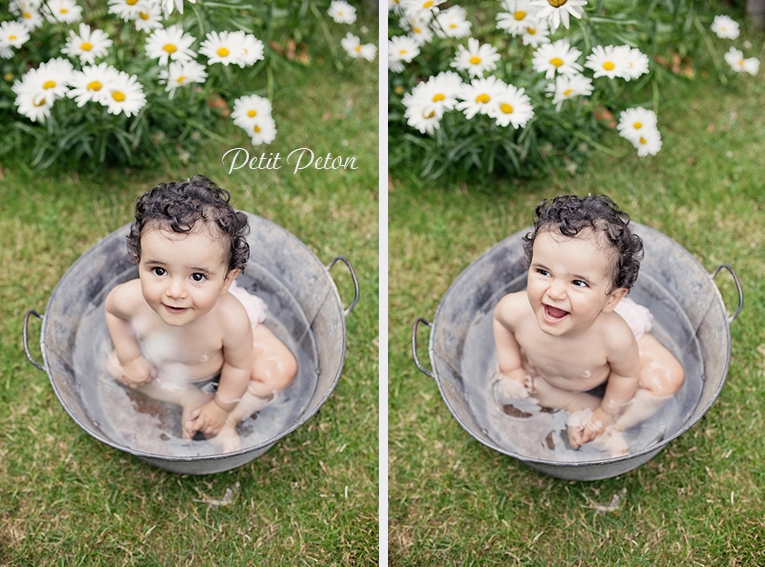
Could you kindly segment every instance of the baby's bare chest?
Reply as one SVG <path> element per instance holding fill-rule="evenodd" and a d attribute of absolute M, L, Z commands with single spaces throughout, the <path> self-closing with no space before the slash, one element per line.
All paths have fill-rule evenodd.
<path fill-rule="evenodd" d="M 567 384 L 566 389 L 584 390 L 596 386 L 607 379 L 610 369 L 605 349 L 591 338 L 577 341 L 559 340 L 555 337 L 539 336 L 531 333 L 530 336 L 516 336 L 526 361 L 539 374 L 560 387 L 564 387 L 563 382 Z"/>

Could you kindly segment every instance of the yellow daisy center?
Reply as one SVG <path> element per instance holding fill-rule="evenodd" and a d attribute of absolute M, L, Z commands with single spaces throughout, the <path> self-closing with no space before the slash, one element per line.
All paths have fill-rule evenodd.
<path fill-rule="evenodd" d="M 405 49 L 400 49 L 399 54 L 401 55 L 405 55 L 407 52 L 407 50 Z"/>
<path fill-rule="evenodd" d="M 642 128 L 642 123 L 638 121 L 637 121 L 633 124 L 633 128 L 637 130 L 638 129 Z"/>
<path fill-rule="evenodd" d="M 139 1 L 137 0 L 126 0 L 126 4 L 130 6 L 131 6 L 137 3 Z"/>
<path fill-rule="evenodd" d="M 361 46 L 359 45 L 354 48 L 355 51 L 359 53 L 361 52 Z"/>
<path fill-rule="evenodd" d="M 607 61 L 603 63 L 603 67 L 605 70 L 610 71 L 614 69 L 615 68 L 615 64 L 614 63 L 610 61 Z"/>
<path fill-rule="evenodd" d="M 112 94 L 112 98 L 117 102 L 123 102 L 126 100 L 126 96 L 123 92 L 119 91 L 114 91 Z"/>
<path fill-rule="evenodd" d="M 469 60 L 469 61 L 472 65 L 476 65 L 480 63 L 481 62 L 481 58 L 478 56 L 473 55 Z"/>
<path fill-rule="evenodd" d="M 182 84 L 186 79 L 188 77 L 181 75 L 183 76 L 179 76 L 176 80 L 178 84 Z"/>
<path fill-rule="evenodd" d="M 555 8 L 559 8 L 567 3 L 568 0 L 548 0 L 548 4 L 553 7 Z"/>
<path fill-rule="evenodd" d="M 423 4 L 423 8 L 427 9 L 428 8 L 432 7 L 434 3 L 432 0 L 428 0 Z"/>
<path fill-rule="evenodd" d="M 261 132 L 261 128 L 257 125 L 255 125 L 253 129 L 256 133 L 260 133 Z"/>
<path fill-rule="evenodd" d="M 47 80 L 43 85 L 43 89 L 51 89 L 55 87 L 56 87 L 56 82 L 52 80 Z"/>
<path fill-rule="evenodd" d="M 420 28 L 416 27 L 415 26 L 412 30 L 413 33 L 418 34 L 422 32 L 422 30 Z"/>
<path fill-rule="evenodd" d="M 441 93 L 438 93 L 434 95 L 432 99 L 433 102 L 437 102 L 445 100 L 445 95 Z"/>
<path fill-rule="evenodd" d="M 102 88 L 102 84 L 99 80 L 94 80 L 89 83 L 86 87 L 87 90 L 92 91 L 98 91 Z"/>
<path fill-rule="evenodd" d="M 143 20 L 148 20 L 150 16 L 150 14 L 146 12 L 139 12 L 139 17 Z"/>
<path fill-rule="evenodd" d="M 45 103 L 45 98 L 40 98 L 39 101 L 33 100 L 33 105 L 39 107 L 44 105 Z"/>
<path fill-rule="evenodd" d="M 646 144 L 647 142 L 647 140 L 643 137 L 641 136 L 639 140 L 640 143 L 642 144 Z"/>
<path fill-rule="evenodd" d="M 514 109 L 513 106 L 507 103 L 502 103 L 504 104 L 500 105 L 500 110 L 505 114 L 509 114 L 513 113 Z"/>
<path fill-rule="evenodd" d="M 491 98 L 488 94 L 482 93 L 476 97 L 475 101 L 479 103 L 486 104 L 490 102 Z"/>
<path fill-rule="evenodd" d="M 256 116 L 257 115 L 257 111 L 253 109 L 251 109 L 247 112 L 247 116 L 251 118 Z"/>
<path fill-rule="evenodd" d="M 531 27 L 527 27 L 527 33 L 530 35 L 535 35 L 537 31 L 535 28 Z"/>
<path fill-rule="evenodd" d="M 573 89 L 569 89 L 571 88 L 567 89 L 563 92 L 563 96 L 567 97 L 571 95 L 573 93 Z"/>
<path fill-rule="evenodd" d="M 452 29 L 456 29 L 458 27 L 456 23 L 450 23 L 449 26 Z"/>
<path fill-rule="evenodd" d="M 216 52 L 216 54 L 220 57 L 226 57 L 229 55 L 230 51 L 225 47 L 220 47 Z"/>
<path fill-rule="evenodd" d="M 12 41 L 17 39 L 17 36 L 15 35 L 10 35 L 8 39 L 10 40 L 8 41 Z"/>
<path fill-rule="evenodd" d="M 161 48 L 169 54 L 171 54 L 177 51 L 177 47 L 174 44 L 168 43 Z"/>
<path fill-rule="evenodd" d="M 431 112 L 426 114 L 424 111 L 422 115 L 424 119 L 430 119 L 434 117 L 436 112 L 432 111 Z"/>
<path fill-rule="evenodd" d="M 514 13 L 514 19 L 517 21 L 523 20 L 526 16 L 526 12 L 522 10 L 519 10 Z"/>
<path fill-rule="evenodd" d="M 68 9 L 66 8 L 62 8 L 58 11 L 62 14 L 64 14 L 68 13 Z"/>
<path fill-rule="evenodd" d="M 550 64 L 551 64 L 557 68 L 561 66 L 565 63 L 564 62 L 561 58 L 557 57 L 555 57 L 550 60 Z"/>
<path fill-rule="evenodd" d="M 30 19 L 32 18 L 32 14 L 28 12 L 24 12 L 22 15 L 22 17 L 26 19 Z"/>
<path fill-rule="evenodd" d="M 89 42 L 85 41 L 87 42 L 83 42 L 80 47 L 84 51 L 90 51 L 93 47 L 93 45 Z"/>

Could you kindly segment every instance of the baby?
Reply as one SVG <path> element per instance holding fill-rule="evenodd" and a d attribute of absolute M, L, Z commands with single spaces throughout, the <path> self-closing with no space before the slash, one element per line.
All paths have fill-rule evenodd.
<path fill-rule="evenodd" d="M 628 229 L 629 217 L 606 196 L 588 197 L 561 196 L 543 202 L 537 207 L 533 231 L 523 239 L 529 266 L 527 290 L 504 296 L 495 308 L 493 326 L 500 374 L 497 386 L 500 394 L 510 398 L 531 397 L 543 407 L 571 412 L 568 424 L 569 444 L 574 450 L 591 441 L 614 456 L 627 454 L 629 450 L 621 433 L 654 414 L 682 386 L 685 372 L 678 360 L 650 334 L 650 312 L 625 297 L 637 278 L 643 248 L 641 239 Z M 605 383 L 605 392 L 602 399 L 588 391 Z"/>
<path fill-rule="evenodd" d="M 265 302 L 236 287 L 235 279 L 244 269 L 250 252 L 246 239 L 249 229 L 246 216 L 229 205 L 230 194 L 201 175 L 185 181 L 161 184 L 139 198 L 136 204 L 136 216 L 128 237 L 128 249 L 138 263 L 139 278 L 114 287 L 105 299 L 106 321 L 114 348 L 107 361 L 107 368 L 117 381 L 150 397 L 182 406 L 183 438 L 190 440 L 199 432 L 210 438 L 225 452 L 239 450 L 241 443 L 235 428 L 238 422 L 267 405 L 275 392 L 288 386 L 296 375 L 297 363 L 289 349 L 262 323 L 265 317 Z M 199 388 L 219 375 L 217 393 L 206 392 Z"/>

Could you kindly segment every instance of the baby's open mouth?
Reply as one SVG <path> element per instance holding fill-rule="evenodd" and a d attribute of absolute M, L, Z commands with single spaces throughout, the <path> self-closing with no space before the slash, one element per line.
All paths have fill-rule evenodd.
<path fill-rule="evenodd" d="M 545 319 L 551 322 L 556 322 L 561 320 L 567 316 L 570 312 L 548 305 L 544 305 L 544 309 Z"/>
<path fill-rule="evenodd" d="M 170 306 L 165 304 L 166 305 L 164 305 L 169 312 L 177 314 L 186 311 L 188 308 Z"/>

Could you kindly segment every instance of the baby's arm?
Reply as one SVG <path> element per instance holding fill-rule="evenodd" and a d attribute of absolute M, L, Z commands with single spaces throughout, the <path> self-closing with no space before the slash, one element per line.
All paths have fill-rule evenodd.
<path fill-rule="evenodd" d="M 500 300 L 494 311 L 493 330 L 499 369 L 500 373 L 525 389 L 529 388 L 533 394 L 533 386 L 522 364 L 521 348 L 515 336 L 515 322 L 523 306 L 522 301 L 526 301 L 524 292 L 520 292 L 524 295 L 514 294 L 507 295 Z M 510 390 L 517 394 L 521 392 L 518 388 L 507 385 Z"/>
<path fill-rule="evenodd" d="M 184 438 L 191 439 L 199 431 L 209 437 L 217 435 L 226 423 L 229 414 L 236 406 L 246 390 L 252 375 L 253 361 L 253 343 L 251 323 L 244 309 L 238 301 L 230 302 L 225 295 L 221 300 L 221 324 L 224 362 L 216 394 L 213 398 L 192 412 L 184 426 Z"/>
<path fill-rule="evenodd" d="M 571 446 L 575 448 L 602 435 L 609 426 L 613 425 L 635 395 L 640 381 L 640 361 L 637 341 L 632 333 L 623 321 L 613 327 L 606 330 L 605 344 L 608 351 L 607 359 L 611 369 L 603 398 L 600 406 L 595 409 L 587 423 L 569 432 Z"/>
<path fill-rule="evenodd" d="M 157 375 L 156 369 L 143 357 L 131 319 L 138 309 L 136 291 L 140 296 L 140 288 L 137 284 L 138 280 L 134 280 L 113 288 L 105 299 L 105 316 L 107 325 L 114 347 L 115 352 L 121 366 L 121 374 L 115 375 L 115 379 L 127 386 L 133 388 L 150 383 Z"/>

